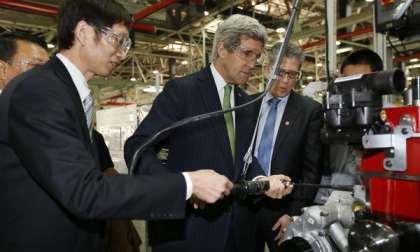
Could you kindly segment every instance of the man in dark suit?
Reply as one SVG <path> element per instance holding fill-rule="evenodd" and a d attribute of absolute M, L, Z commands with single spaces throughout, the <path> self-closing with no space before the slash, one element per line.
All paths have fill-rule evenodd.
<path fill-rule="evenodd" d="M 95 74 L 107 77 L 125 58 L 131 44 L 128 34 L 130 17 L 122 5 L 112 0 L 70 0 L 65 2 L 60 12 L 58 27 L 58 40 L 60 52 L 43 66 L 36 67 L 18 76 L 7 85 L 0 97 L 0 251 L 16 252 L 25 251 L 76 251 L 81 252 L 104 251 L 105 245 L 104 219 L 127 219 L 134 218 L 157 219 L 169 219 L 182 218 L 185 214 L 185 202 L 191 195 L 207 202 L 214 202 L 228 193 L 232 183 L 225 177 L 212 171 L 198 171 L 181 174 L 164 174 L 160 176 L 141 176 L 133 177 L 121 175 L 109 177 L 102 175 L 97 155 L 91 137 L 93 102 L 86 81 Z"/>
<path fill-rule="evenodd" d="M 156 99 L 148 115 L 138 128 L 133 136 L 127 140 L 125 147 L 126 162 L 130 163 L 136 149 L 158 131 L 172 123 L 188 117 L 219 110 L 244 103 L 250 100 L 247 94 L 237 86 L 246 83 L 261 54 L 266 37 L 265 28 L 255 19 L 241 15 L 233 15 L 227 19 L 218 27 L 213 44 L 212 64 L 204 69 L 186 77 L 169 81 L 162 92 Z M 208 168 L 225 175 L 232 181 L 237 181 L 240 177 L 243 164 L 243 157 L 252 136 L 254 112 L 250 106 L 231 113 L 186 125 L 168 133 L 159 139 L 158 143 L 145 150 L 139 161 L 138 172 L 145 174 L 165 174 L 169 172 L 192 171 L 201 168 Z M 180 221 L 149 222 L 149 236 L 154 252 L 172 251 L 193 252 L 218 252 L 253 251 L 255 232 L 252 217 L 252 209 L 244 202 L 227 198 L 214 205 L 207 205 L 202 208 L 187 206 L 187 219 Z M 265 194 L 278 199 L 291 190 L 285 190 L 280 180 L 285 179 L 284 175 L 265 178 L 270 181 L 270 191 Z M 155 156 L 162 146 L 168 146 L 169 152 L 166 166 L 162 164 Z M 249 180 L 261 174 L 261 170 L 251 168 L 248 175 Z M 192 202 L 196 206 L 201 204 Z"/>
<path fill-rule="evenodd" d="M 321 171 L 320 165 L 321 151 L 320 132 L 323 120 L 323 112 L 321 104 L 307 97 L 302 96 L 293 91 L 296 81 L 300 79 L 302 73 L 300 71 L 304 58 L 303 52 L 297 45 L 289 44 L 286 49 L 285 56 L 277 72 L 276 79 L 271 91 L 263 100 L 261 104 L 261 120 L 259 124 L 254 154 L 267 175 L 282 174 L 289 176 L 294 182 L 319 183 Z M 263 200 L 257 214 L 257 241 L 258 251 L 263 251 L 266 242 L 271 251 L 277 251 L 278 249 L 275 241 L 276 235 L 281 234 L 276 238 L 278 239 L 291 220 L 291 215 L 300 215 L 300 209 L 311 203 L 317 191 L 304 188 L 295 188 L 293 193 L 280 200 L 275 201 L 267 198 Z M 269 63 L 265 70 L 266 74 L 270 72 L 276 56 L 282 44 L 278 42 L 268 53 Z"/>

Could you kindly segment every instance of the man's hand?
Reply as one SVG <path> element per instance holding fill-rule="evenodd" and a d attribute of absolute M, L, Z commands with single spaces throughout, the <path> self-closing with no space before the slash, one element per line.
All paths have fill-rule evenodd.
<path fill-rule="evenodd" d="M 213 203 L 227 195 L 229 195 L 233 185 L 226 177 L 217 173 L 212 170 L 200 170 L 192 172 L 188 172 L 189 176 L 190 176 L 193 188 L 192 189 L 192 199 L 194 202 L 198 202 L 202 201 L 201 206 L 203 202 L 206 203 Z M 194 204 L 195 207 L 199 207 L 197 206 Z"/>
<path fill-rule="evenodd" d="M 283 216 L 279 218 L 272 228 L 273 232 L 274 231 L 278 230 L 278 233 L 274 239 L 276 242 L 277 240 L 277 245 L 280 245 L 281 241 L 286 230 L 288 226 L 293 220 L 289 215 L 285 214 Z"/>
<path fill-rule="evenodd" d="M 289 181 L 290 183 L 291 179 L 290 178 L 284 175 L 270 175 L 272 176 L 264 177 L 263 177 L 258 180 L 268 180 L 270 184 L 270 188 L 269 190 L 265 192 L 265 195 L 271 198 L 276 199 L 280 199 L 291 192 L 293 188 L 294 187 L 290 185 L 286 187 L 284 181 Z"/>

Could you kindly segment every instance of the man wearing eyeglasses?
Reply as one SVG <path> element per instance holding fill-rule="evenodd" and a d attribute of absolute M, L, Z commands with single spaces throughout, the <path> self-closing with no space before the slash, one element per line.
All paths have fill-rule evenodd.
<path fill-rule="evenodd" d="M 1 35 L 0 38 L 0 93 L 11 79 L 35 66 L 44 64 L 48 59 L 47 44 L 36 36 L 27 33 L 19 32 L 14 32 Z"/>
<path fill-rule="evenodd" d="M 230 192 L 231 182 L 224 176 L 208 170 L 161 174 L 157 176 L 135 176 L 119 175 L 108 177 L 102 174 L 92 138 L 93 114 L 93 100 L 86 82 L 95 75 L 108 76 L 125 59 L 131 44 L 128 33 L 131 22 L 129 14 L 122 5 L 112 0 L 67 0 L 60 11 L 58 23 L 58 37 L 59 53 L 45 64 L 19 75 L 8 84 L 0 96 L 0 251 L 15 252 L 27 251 L 38 252 L 42 251 L 79 252 L 106 251 L 105 219 L 175 219 L 185 217 L 185 200 L 193 197 L 212 204 Z"/>
<path fill-rule="evenodd" d="M 202 70 L 185 77 L 169 81 L 156 99 L 148 115 L 143 121 L 132 137 L 127 140 L 125 147 L 125 158 L 130 163 L 136 150 L 158 131 L 177 121 L 196 115 L 233 107 L 247 102 L 251 98 L 238 86 L 246 83 L 250 77 L 262 52 L 266 37 L 265 28 L 254 18 L 237 14 L 231 16 L 219 25 L 214 38 L 211 64 Z M 243 163 L 243 157 L 251 140 L 255 114 L 251 105 L 240 110 L 220 116 L 183 126 L 167 133 L 159 139 L 158 143 L 146 150 L 140 160 L 138 168 L 139 172 L 147 174 L 188 171 L 206 168 L 212 169 L 234 181 L 240 180 Z M 175 251 L 190 252 L 218 252 L 255 251 L 255 226 L 252 202 L 232 200 L 229 196 L 214 205 L 204 205 L 196 199 L 186 206 L 188 213 L 185 220 L 175 221 L 148 222 L 149 236 L 154 252 L 171 252 Z M 275 198 L 279 198 L 290 192 L 290 188 L 286 190 L 280 180 L 289 178 L 281 175 L 262 178 L 270 181 L 270 190 L 266 195 Z M 162 165 L 156 154 L 165 145 L 169 150 L 167 164 Z M 257 167 L 253 167 L 249 170 L 248 179 L 252 179 L 263 172 Z"/>
<path fill-rule="evenodd" d="M 258 132 L 254 154 L 267 175 L 282 174 L 289 176 L 294 182 L 319 183 L 321 171 L 320 165 L 321 153 L 320 131 L 322 126 L 323 112 L 321 104 L 307 97 L 300 95 L 292 90 L 302 75 L 301 68 L 304 61 L 304 55 L 302 49 L 295 45 L 290 43 L 286 49 L 285 56 L 277 72 L 271 92 L 264 98 L 261 104 L 261 120 L 258 126 Z M 317 190 L 305 190 L 308 188 L 295 188 L 293 193 L 280 200 L 263 199 L 257 214 L 257 251 L 263 251 L 266 242 L 271 252 L 279 250 L 276 241 L 280 239 L 284 230 L 290 222 L 293 215 L 299 215 L 301 208 L 312 203 Z M 271 73 L 272 65 L 282 44 L 277 42 L 268 53 L 268 64 L 265 68 L 266 77 Z"/>

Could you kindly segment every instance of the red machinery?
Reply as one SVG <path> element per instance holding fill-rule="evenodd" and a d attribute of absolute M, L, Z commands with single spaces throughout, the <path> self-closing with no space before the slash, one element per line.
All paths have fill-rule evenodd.
<path fill-rule="evenodd" d="M 386 108 L 381 113 L 381 119 L 385 121 L 385 125 L 391 132 L 384 134 L 368 134 L 363 137 L 363 147 L 368 150 L 363 157 L 361 165 L 361 173 L 365 180 L 368 190 L 368 195 L 370 204 L 370 208 L 373 214 L 381 216 L 387 221 L 411 221 L 420 222 L 420 106 L 402 106 L 404 107 Z"/>

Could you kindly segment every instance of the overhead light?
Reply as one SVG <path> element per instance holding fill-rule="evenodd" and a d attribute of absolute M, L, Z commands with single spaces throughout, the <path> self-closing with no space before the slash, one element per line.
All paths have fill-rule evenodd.
<path fill-rule="evenodd" d="M 268 12 L 269 8 L 269 6 L 267 4 L 263 3 L 256 5 L 254 7 L 255 10 L 265 13 Z"/>
<path fill-rule="evenodd" d="M 412 64 L 414 65 L 410 65 L 405 68 L 409 69 L 416 68 L 420 68 L 420 64 Z"/>
<path fill-rule="evenodd" d="M 336 41 L 336 46 L 342 45 L 341 44 L 341 42 L 340 41 Z"/>
<path fill-rule="evenodd" d="M 322 67 L 324 65 L 321 63 L 317 63 L 316 66 L 318 67 Z"/>
<path fill-rule="evenodd" d="M 280 27 L 276 29 L 276 32 L 279 33 L 284 33 L 286 31 L 284 27 Z"/>
<path fill-rule="evenodd" d="M 352 51 L 354 49 L 351 47 L 343 47 L 345 48 L 341 48 L 336 50 L 336 54 L 340 54 L 346 52 Z"/>
<path fill-rule="evenodd" d="M 307 76 L 307 80 L 313 80 L 313 76 Z"/>
<path fill-rule="evenodd" d="M 153 73 L 154 74 L 158 74 L 160 72 L 157 70 L 153 70 L 152 74 Z"/>
<path fill-rule="evenodd" d="M 209 14 L 209 12 L 208 11 L 204 11 L 204 16 L 208 16 Z"/>
<path fill-rule="evenodd" d="M 412 58 L 414 59 L 410 59 L 409 62 L 415 63 L 413 62 L 418 62 L 418 58 Z"/>
<path fill-rule="evenodd" d="M 48 49 L 52 49 L 55 48 L 55 45 L 50 43 L 48 43 L 47 46 Z"/>
<path fill-rule="evenodd" d="M 131 77 L 130 80 L 131 82 L 135 82 L 137 79 L 135 77 Z"/>
<path fill-rule="evenodd" d="M 187 65 L 188 63 L 188 61 L 186 60 L 184 60 L 182 61 L 181 62 L 182 65 Z"/>
<path fill-rule="evenodd" d="M 373 2 L 375 0 L 365 0 L 365 2 Z"/>

